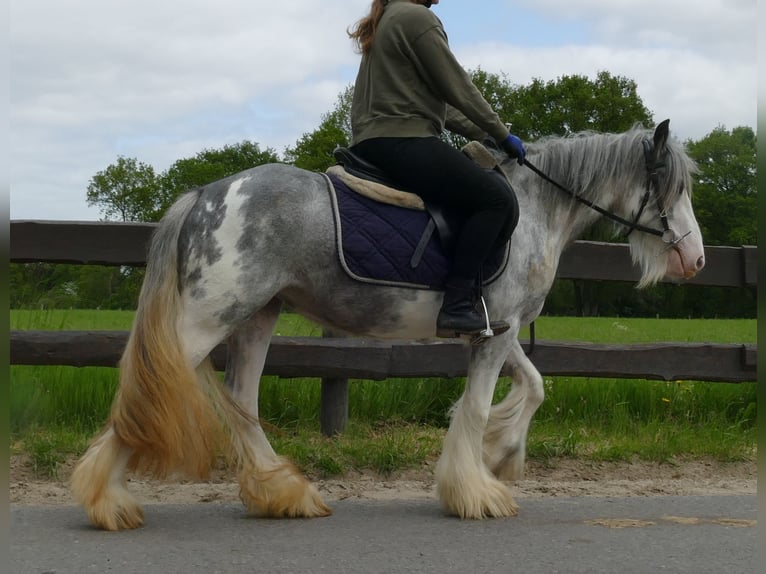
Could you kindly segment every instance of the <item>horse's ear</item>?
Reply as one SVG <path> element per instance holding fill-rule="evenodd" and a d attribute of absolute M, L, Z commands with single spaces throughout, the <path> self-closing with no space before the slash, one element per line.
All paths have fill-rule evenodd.
<path fill-rule="evenodd" d="M 656 128 L 653 139 L 654 143 L 654 148 L 658 150 L 663 148 L 669 136 L 669 121 L 671 120 L 667 119 L 658 124 Z"/>

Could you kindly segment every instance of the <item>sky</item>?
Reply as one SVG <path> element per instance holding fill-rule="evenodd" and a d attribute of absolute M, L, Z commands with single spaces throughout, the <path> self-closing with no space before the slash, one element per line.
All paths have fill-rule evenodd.
<path fill-rule="evenodd" d="M 340 93 L 354 81 L 359 60 L 345 31 L 368 12 L 371 0 L 303 0 L 295 3 L 264 0 L 186 0 L 182 3 L 140 0 L 11 0 L 9 27 L 9 171 L 11 219 L 101 220 L 99 210 L 86 204 L 86 189 L 91 178 L 122 156 L 139 159 L 161 173 L 177 160 L 246 140 L 280 153 L 320 125 L 322 115 L 332 110 Z M 699 140 L 717 127 L 757 126 L 756 0 L 481 0 L 443 0 L 431 9 L 442 19 L 453 52 L 464 67 L 505 75 L 511 83 L 523 85 L 536 78 L 546 81 L 576 74 L 594 78 L 600 70 L 629 78 L 638 83 L 638 93 L 657 121 L 670 117 L 675 138 Z"/>

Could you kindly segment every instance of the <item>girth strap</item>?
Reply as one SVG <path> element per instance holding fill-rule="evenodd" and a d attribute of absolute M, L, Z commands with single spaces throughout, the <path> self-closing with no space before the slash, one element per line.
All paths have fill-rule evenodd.
<path fill-rule="evenodd" d="M 432 217 L 430 218 L 423 232 L 410 261 L 410 265 L 412 269 L 416 269 L 420 262 L 433 233 L 436 229 L 436 225 Z"/>

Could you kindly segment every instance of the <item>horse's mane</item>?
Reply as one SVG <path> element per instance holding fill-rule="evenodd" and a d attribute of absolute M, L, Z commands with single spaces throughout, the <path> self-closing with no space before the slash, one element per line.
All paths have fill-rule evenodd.
<path fill-rule="evenodd" d="M 544 173 L 585 199 L 596 200 L 595 193 L 606 184 L 618 190 L 633 188 L 637 182 L 642 185 L 646 182 L 647 174 L 642 141 L 647 138 L 651 141 L 653 132 L 638 125 L 626 132 L 620 133 L 601 133 L 585 131 L 562 137 L 546 137 L 527 145 L 527 158 Z M 696 172 L 696 167 L 681 143 L 669 137 L 666 146 L 667 153 L 662 157 L 665 166 L 660 172 L 660 199 L 666 206 L 674 203 L 673 194 L 677 194 L 682 187 L 691 193 L 692 174 Z M 559 191 L 550 194 L 549 200 L 557 204 L 571 203 L 571 197 Z M 542 181 L 542 185 L 553 188 L 550 184 Z"/>

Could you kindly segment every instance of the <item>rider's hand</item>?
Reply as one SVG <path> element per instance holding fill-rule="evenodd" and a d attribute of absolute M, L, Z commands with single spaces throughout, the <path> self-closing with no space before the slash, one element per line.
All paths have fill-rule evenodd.
<path fill-rule="evenodd" d="M 519 165 L 523 165 L 526 153 L 524 146 L 520 138 L 510 133 L 503 142 L 502 140 L 501 146 L 508 156 L 518 160 Z"/>

